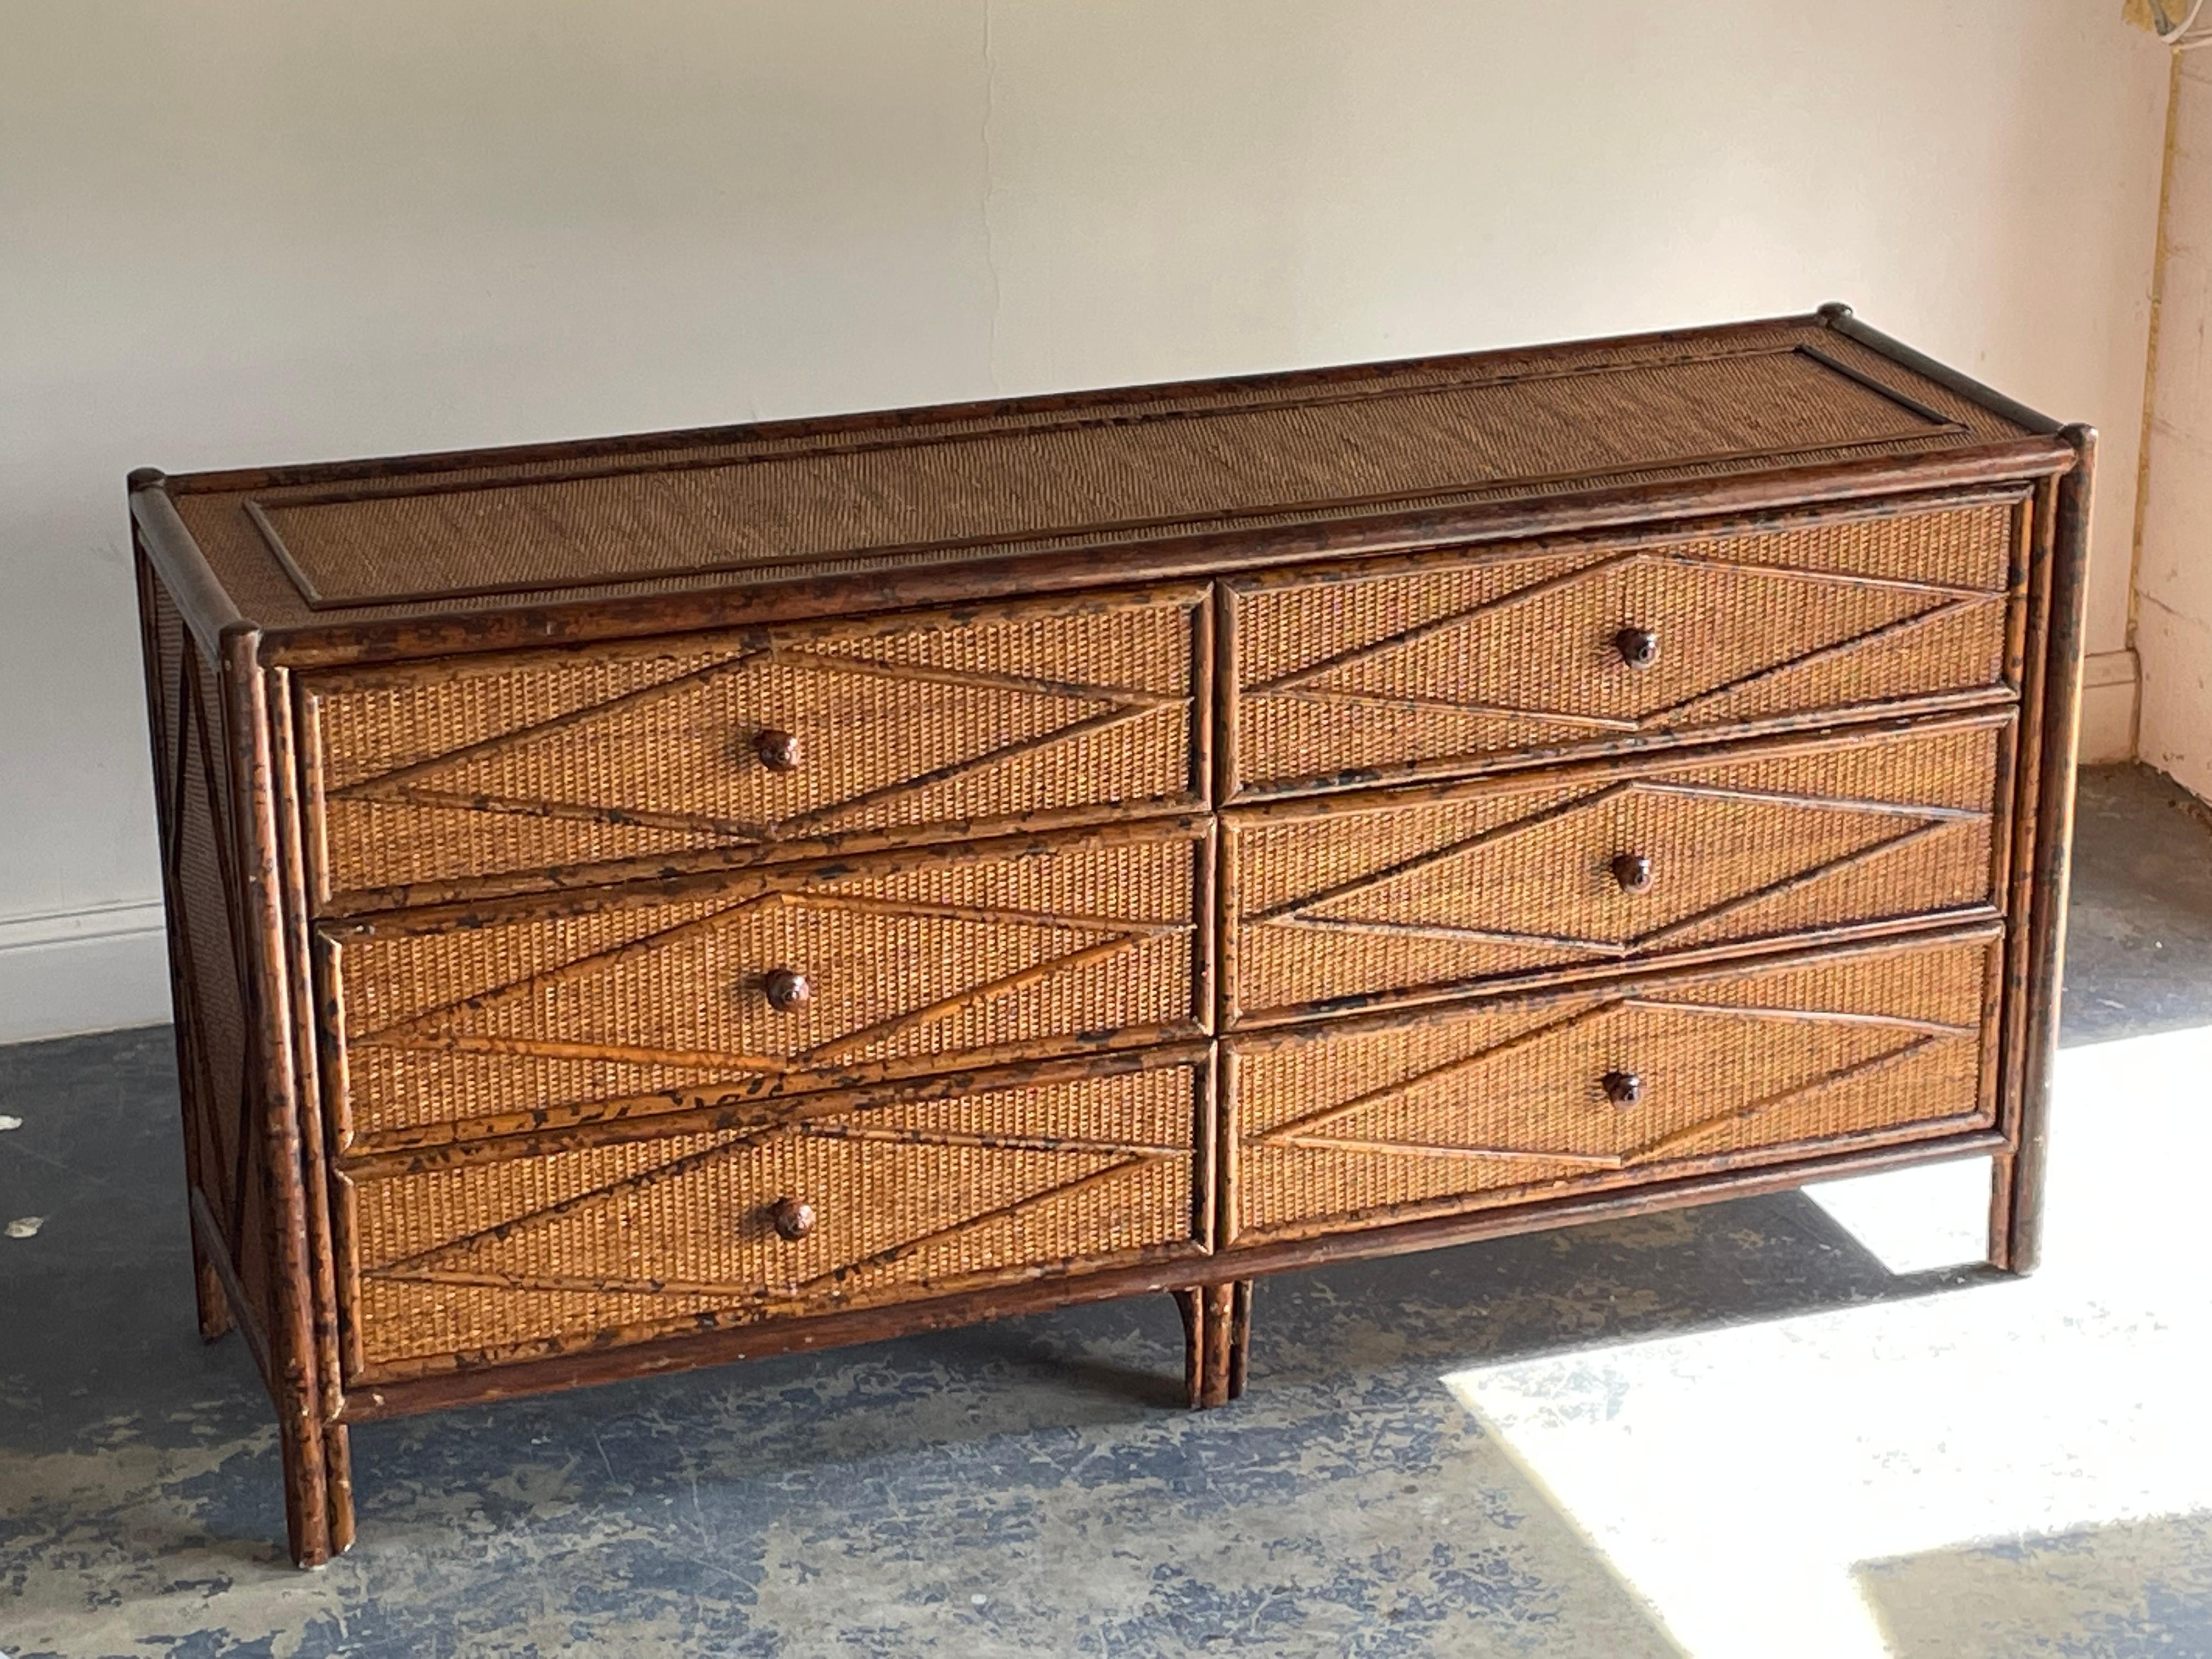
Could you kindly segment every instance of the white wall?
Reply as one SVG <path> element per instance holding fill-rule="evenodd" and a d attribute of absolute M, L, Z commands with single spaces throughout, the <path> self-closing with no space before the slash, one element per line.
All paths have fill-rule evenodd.
<path fill-rule="evenodd" d="M 2056 414 L 2101 426 L 2108 489 L 2098 528 L 2091 648 L 2122 648 L 2166 52 L 2086 0 L 1863 0 L 1830 9 L 1752 0 L 1586 0 L 1574 8 L 1421 0 L 386 0 L 359 8 L 289 0 L 0 0 L 0 1038 L 161 1018 L 156 887 L 119 479 L 132 465 L 191 468 L 509 441 L 1492 345 L 1803 308 L 1829 298 Z"/>
<path fill-rule="evenodd" d="M 2165 251 L 2136 585 L 2136 638 L 2142 665 L 2141 755 L 2202 798 L 2212 799 L 2212 351 L 2206 337 L 2212 329 L 2212 67 L 2201 52 L 2184 54 L 2175 88 L 2173 139 L 2164 231 Z"/>

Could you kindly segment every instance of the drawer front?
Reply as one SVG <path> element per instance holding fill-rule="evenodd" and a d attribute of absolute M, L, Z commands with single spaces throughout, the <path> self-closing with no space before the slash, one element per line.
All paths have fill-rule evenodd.
<path fill-rule="evenodd" d="M 1034 1078 L 967 1092 L 858 1103 L 825 1095 L 780 1122 L 542 1152 L 525 1158 L 354 1170 L 337 1182 L 349 1251 L 342 1304 L 352 1376 L 386 1378 L 449 1367 L 457 1358 L 520 1358 L 749 1321 L 904 1301 L 1054 1273 L 1206 1253 L 1212 1228 L 1210 1066 L 1202 1048 L 1125 1058 L 1110 1074 Z"/>
<path fill-rule="evenodd" d="M 1852 715 L 1995 700 L 2008 692 L 2008 592 L 2026 510 L 2009 495 L 1883 514 L 1800 519 L 1778 528 L 1662 541 L 1526 544 L 1460 561 L 1251 577 L 1228 584 L 1235 705 L 1227 769 L 1229 799 L 1338 787 L 1401 777 L 1479 772 L 1553 757 L 1622 751 L 1697 737 L 1786 729 Z"/>
<path fill-rule="evenodd" d="M 1192 1036 L 1206 1030 L 1211 990 L 1202 902 L 1211 849 L 1202 824 L 1172 821 L 1092 832 L 928 847 L 830 863 L 770 866 L 561 904 L 544 900 L 324 924 L 323 1015 L 343 1147 L 415 1146 L 1018 1060 Z"/>
<path fill-rule="evenodd" d="M 1996 929 L 1840 950 L 1698 974 L 1662 975 L 1563 994 L 1461 1005 L 1423 1017 L 1327 1024 L 1230 1042 L 1224 1087 L 1232 1152 L 1229 1236 L 1246 1242 L 1310 1235 L 1668 1178 L 1700 1168 L 1786 1159 L 1849 1146 L 1986 1127 L 1994 1121 L 1992 1036 L 1999 962 Z"/>
<path fill-rule="evenodd" d="M 1230 813 L 1223 846 L 1231 1023 L 1246 1023 L 1443 995 L 1518 978 L 1592 973 L 1655 957 L 1992 908 L 2002 892 L 2000 781 L 2008 776 L 2014 718 L 2010 711 L 1903 731 L 1780 742 L 1428 789 L 1353 795 Z"/>
<path fill-rule="evenodd" d="M 678 638 L 576 653 L 519 653 L 304 677 L 301 695 L 316 890 L 324 902 L 352 893 L 385 904 L 566 884 L 571 866 L 598 866 L 587 878 L 854 848 L 897 839 L 1043 828 L 1203 803 L 1205 757 L 1195 710 L 1210 651 L 1206 594 L 1188 588 L 979 608 L 975 611 Z"/>

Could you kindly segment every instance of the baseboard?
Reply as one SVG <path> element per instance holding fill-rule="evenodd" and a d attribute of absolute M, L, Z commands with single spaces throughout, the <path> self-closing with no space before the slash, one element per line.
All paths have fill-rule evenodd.
<path fill-rule="evenodd" d="M 170 1018 L 168 975 L 162 906 L 157 900 L 92 906 L 72 911 L 0 919 L 0 1044 L 164 1023 Z"/>
<path fill-rule="evenodd" d="M 2092 654 L 2085 658 L 2078 753 L 2081 763 L 2091 764 L 2130 761 L 2135 756 L 2138 667 L 2135 651 L 2124 649 Z"/>

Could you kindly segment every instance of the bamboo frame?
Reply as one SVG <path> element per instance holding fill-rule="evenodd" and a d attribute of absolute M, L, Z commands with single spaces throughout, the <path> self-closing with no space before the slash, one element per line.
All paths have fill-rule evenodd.
<path fill-rule="evenodd" d="M 1680 336 L 1753 350 L 1762 330 L 1827 328 L 1838 344 L 1795 347 L 1932 425 L 1919 453 L 1847 457 L 1779 454 L 1712 477 L 1590 475 L 1520 499 L 1341 499 L 1232 525 L 1180 525 L 1024 550 L 979 544 L 941 562 L 679 584 L 655 592 L 530 592 L 459 609 L 403 605 L 250 616 L 189 531 L 178 502 L 230 490 L 388 494 L 483 465 L 664 468 L 689 444 L 898 445 L 934 423 L 1085 422 L 1103 431 L 1148 408 L 1249 392 L 1335 408 L 1334 386 L 1371 368 L 1237 385 L 1166 387 L 499 453 L 129 481 L 147 661 L 157 775 L 165 854 L 197 789 L 235 867 L 227 902 L 251 1030 L 244 1101 L 214 1098 L 173 856 L 167 873 L 201 1329 L 240 1324 L 277 1402 L 293 1558 L 312 1565 L 352 1539 L 348 1425 L 412 1411 L 941 1326 L 1110 1296 L 1173 1291 L 1188 1324 L 1186 1385 L 1194 1404 L 1220 1405 L 1243 1390 L 1255 1279 L 1273 1271 L 1687 1205 L 1936 1158 L 1992 1155 L 1991 1260 L 2020 1273 L 2035 1260 L 2063 925 L 2093 432 L 2048 421 L 1828 308 L 1817 316 Z M 1980 1012 L 1987 1058 L 1959 1111 L 1806 1144 L 1705 1155 L 1682 1131 L 1586 1170 L 1590 1185 L 1495 1205 L 1417 1206 L 1361 1216 L 1356 1227 L 1237 1237 L 1239 1038 L 1212 1041 L 1237 1018 L 1237 826 L 1346 805 L 1364 811 L 1585 776 L 1648 777 L 1707 754 L 1786 754 L 1887 732 L 2006 726 L 2017 713 L 2017 744 L 2001 742 L 1991 795 L 1990 902 L 1656 958 L 1648 939 L 1552 978 L 1480 991 L 1571 997 L 1578 982 L 1633 983 L 1640 996 L 1721 962 L 1765 963 L 1969 936 L 2002 940 Z M 786 635 L 795 641 L 998 607 L 1109 608 L 1133 599 L 1190 608 L 1189 794 L 1177 800 L 1075 805 L 976 823 L 843 833 L 796 818 L 785 838 L 481 881 L 468 877 L 333 894 L 319 792 L 331 761 L 313 705 L 319 690 L 438 681 L 463 662 L 482 671 Z M 838 1073 L 793 1093 L 754 1085 L 359 1139 L 346 1115 L 346 1015 L 331 952 L 349 939 L 394 939 L 716 893 L 802 891 L 813 873 L 967 859 L 978 840 L 1076 845 L 1168 835 L 1191 842 L 1190 1024 L 1089 1034 L 1073 1048 L 1019 1043 L 897 1070 L 849 1063 L 857 1034 L 817 1056 Z M 404 1375 L 364 1363 L 357 1204 L 362 1185 L 708 1129 L 771 1133 L 895 1150 L 906 1134 L 854 1115 L 933 1091 L 1096 1077 L 1173 1063 L 1193 1070 L 1188 1240 L 1130 1257 L 1027 1263 L 990 1283 L 952 1279 L 877 1306 L 774 1305 L 714 1329 L 689 1320 L 605 1329 L 586 1343 L 447 1360 Z M 1926 589 L 1934 610 L 1883 624 L 1905 631 L 1963 604 L 2003 605 L 2001 678 L 1677 732 L 1595 724 L 1591 743 L 1362 771 L 1314 787 L 1393 791 L 1212 810 L 1238 791 L 1239 596 L 1279 586 L 1520 557 L 1569 543 L 1681 562 L 1684 540 L 1826 522 L 1884 523 L 1942 501 L 2015 503 L 2012 568 L 2001 592 L 1864 576 L 1867 586 Z M 165 605 L 221 687 L 215 706 L 190 710 L 198 684 L 160 661 L 154 617 Z M 977 1149 L 1110 1152 L 1112 1134 L 1043 1136 L 1018 1127 L 969 1136 Z M 1561 359 L 1542 349 L 1487 356 L 1481 374 L 1531 376 Z M 1572 348 L 1664 354 L 1666 335 Z M 1345 1031 L 1384 1015 L 1301 1009 Z M 1911 1033 L 1862 1066 L 1910 1064 Z M 416 787 L 397 773 L 351 788 L 363 795 Z M 1171 700 L 1125 687 L 1139 713 Z M 963 673 L 976 685 L 1009 678 L 987 665 Z"/>

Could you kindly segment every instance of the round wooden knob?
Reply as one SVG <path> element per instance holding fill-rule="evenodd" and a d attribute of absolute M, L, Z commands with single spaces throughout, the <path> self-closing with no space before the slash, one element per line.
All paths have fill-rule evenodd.
<path fill-rule="evenodd" d="M 1633 1072 L 1609 1071 L 1601 1080 L 1601 1086 L 1607 1100 L 1616 1106 L 1626 1108 L 1638 1104 L 1642 1098 L 1644 1085 L 1641 1078 Z"/>
<path fill-rule="evenodd" d="M 1656 635 L 1652 630 L 1639 627 L 1623 627 L 1614 636 L 1613 643 L 1622 660 L 1629 666 L 1640 669 L 1650 665 L 1657 658 L 1659 647 Z"/>
<path fill-rule="evenodd" d="M 767 973 L 763 982 L 763 994 L 771 1006 L 779 1011 L 787 1011 L 809 1000 L 811 995 L 811 987 L 805 975 L 789 969 L 780 968 Z"/>
<path fill-rule="evenodd" d="M 784 1239 L 795 1242 L 807 1237 L 816 1227 L 817 1218 L 814 1207 L 803 1200 L 787 1195 L 777 1200 L 771 1209 L 771 1218 L 777 1231 Z"/>
<path fill-rule="evenodd" d="M 788 772 L 798 769 L 801 760 L 801 748 L 796 734 L 781 729 L 769 728 L 757 732 L 754 741 L 755 752 L 764 765 L 774 770 Z"/>
<path fill-rule="evenodd" d="M 1610 868 L 1613 878 L 1623 894 L 1640 895 L 1650 890 L 1653 880 L 1652 863 L 1648 855 L 1624 852 L 1612 859 Z"/>

